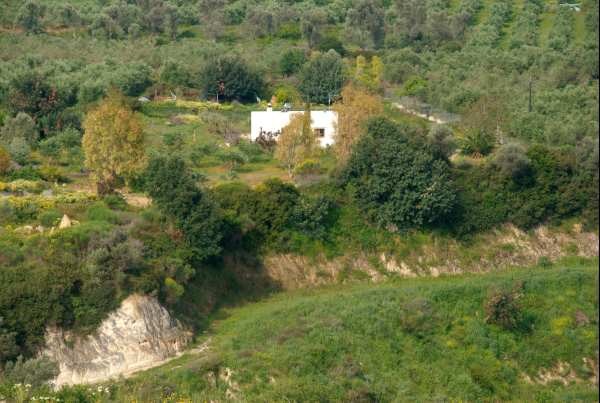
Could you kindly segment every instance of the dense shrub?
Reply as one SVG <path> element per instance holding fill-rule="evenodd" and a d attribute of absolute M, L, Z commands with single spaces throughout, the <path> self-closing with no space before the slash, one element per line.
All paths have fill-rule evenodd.
<path fill-rule="evenodd" d="M 17 357 L 19 350 L 16 341 L 16 333 L 4 328 L 3 319 L 4 318 L 0 317 L 0 363 L 4 363 Z"/>
<path fill-rule="evenodd" d="M 435 156 L 445 159 L 449 159 L 456 149 L 456 142 L 453 136 L 452 129 L 444 125 L 435 125 L 431 127 L 427 136 L 427 142 Z"/>
<path fill-rule="evenodd" d="M 520 154 L 519 158 L 525 158 L 528 163 L 525 175 L 516 178 L 506 175 L 495 163 L 456 170 L 455 175 L 458 191 L 458 211 L 453 216 L 453 228 L 464 235 L 486 229 L 508 221 L 522 228 L 528 228 L 547 222 L 558 222 L 563 219 L 575 216 L 592 207 L 595 202 L 597 177 L 578 167 L 575 161 L 574 151 L 565 150 L 554 150 L 541 146 L 533 146 L 524 155 Z M 507 162 L 512 167 L 512 159 Z"/>
<path fill-rule="evenodd" d="M 49 360 L 47 357 L 42 357 L 25 360 L 21 356 L 15 361 L 8 362 L 5 366 L 3 376 L 6 381 L 13 384 L 26 385 L 30 385 L 30 387 L 39 387 L 54 378 L 59 374 L 58 364 Z"/>
<path fill-rule="evenodd" d="M 26 165 L 29 161 L 29 157 L 31 150 L 31 148 L 24 138 L 20 137 L 16 137 L 6 144 L 6 148 L 8 152 L 11 156 L 13 160 L 22 165 Z"/>
<path fill-rule="evenodd" d="M 264 84 L 260 75 L 249 67 L 245 61 L 238 56 L 234 55 L 222 55 L 206 64 L 200 75 L 200 85 L 206 95 L 210 97 L 214 97 L 218 95 L 218 99 L 225 100 L 254 101 L 263 91 Z"/>
<path fill-rule="evenodd" d="M 15 24 L 25 30 L 26 32 L 35 34 L 43 31 L 42 19 L 46 11 L 44 6 L 33 0 L 27 0 L 19 9 L 16 17 Z"/>
<path fill-rule="evenodd" d="M 13 139 L 17 138 L 24 139 L 30 146 L 34 146 L 38 140 L 39 134 L 35 123 L 31 117 L 25 113 L 19 112 L 14 118 L 8 119 L 0 129 L 0 143 L 9 144 Z"/>
<path fill-rule="evenodd" d="M 118 223 L 118 218 L 114 212 L 109 208 L 107 206 L 104 202 L 97 202 L 88 207 L 86 214 L 88 220 L 103 221 L 111 223 Z"/>
<path fill-rule="evenodd" d="M 75 103 L 76 99 L 73 88 L 66 84 L 60 86 L 55 83 L 50 82 L 49 77 L 45 73 L 32 69 L 27 69 L 16 74 L 10 79 L 8 90 L 7 105 L 9 109 L 13 114 L 24 113 L 31 117 L 42 132 L 47 133 L 55 128 L 61 111 Z"/>
<path fill-rule="evenodd" d="M 325 34 L 320 40 L 317 48 L 321 52 L 327 52 L 333 50 L 342 56 L 346 55 L 346 51 L 342 42 L 337 36 L 330 34 Z"/>
<path fill-rule="evenodd" d="M 149 163 L 145 175 L 145 184 L 147 191 L 163 214 L 172 219 L 177 227 L 181 230 L 190 249 L 194 251 L 196 259 L 201 260 L 217 254 L 221 251 L 220 242 L 222 236 L 221 227 L 221 219 L 209 194 L 197 186 L 195 178 L 187 168 L 184 161 L 178 157 L 155 157 Z"/>
<path fill-rule="evenodd" d="M 433 224 L 442 220 L 452 211 L 455 200 L 455 192 L 453 188 L 448 163 L 433 155 L 427 146 L 416 141 L 418 134 L 408 126 L 401 126 L 383 118 L 375 118 L 368 123 L 367 134 L 356 145 L 342 176 L 343 184 L 351 190 L 359 205 L 368 217 L 380 226 L 403 229 Z"/>
<path fill-rule="evenodd" d="M 42 212 L 38 217 L 38 219 L 43 226 L 47 228 L 53 227 L 54 226 L 58 224 L 62 216 L 61 212 L 58 211 L 53 209 L 52 209 Z"/>
<path fill-rule="evenodd" d="M 334 211 L 335 205 L 333 200 L 326 196 L 321 196 L 313 198 L 304 196 L 300 199 L 293 213 L 292 220 L 293 226 L 306 235 L 314 239 L 322 240 L 326 238 L 328 229 L 331 227 L 335 218 Z"/>
<path fill-rule="evenodd" d="M 490 293 L 485 303 L 486 322 L 497 325 L 507 330 L 516 330 L 520 328 L 524 325 L 524 316 L 523 309 L 519 300 L 523 296 L 522 291 L 522 284 L 518 284 L 510 290 L 496 290 Z"/>
<path fill-rule="evenodd" d="M 282 54 L 279 63 L 279 67 L 282 74 L 286 76 L 289 76 L 298 72 L 307 60 L 304 50 L 300 49 L 291 49 Z"/>
<path fill-rule="evenodd" d="M 38 146 L 39 150 L 43 155 L 48 156 L 57 157 L 61 151 L 72 151 L 76 148 L 81 146 L 81 133 L 75 129 L 69 128 L 41 141 Z"/>
<path fill-rule="evenodd" d="M 500 170 L 504 175 L 518 182 L 524 182 L 528 180 L 531 173 L 531 163 L 527 156 L 526 156 L 524 148 L 517 144 L 512 143 L 508 143 L 499 148 L 494 157 L 493 162 L 494 166 Z"/>
<path fill-rule="evenodd" d="M 338 53 L 333 50 L 328 51 L 328 52 L 314 56 L 304 67 L 301 71 L 299 89 L 305 101 L 309 102 L 326 104 L 332 102 L 340 93 L 346 78 L 342 60 Z"/>

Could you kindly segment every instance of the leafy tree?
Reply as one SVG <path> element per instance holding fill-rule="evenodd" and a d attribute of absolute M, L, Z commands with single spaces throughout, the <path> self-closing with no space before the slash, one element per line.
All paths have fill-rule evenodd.
<path fill-rule="evenodd" d="M 267 37 L 276 33 L 278 23 L 274 10 L 269 7 L 252 7 L 248 12 L 245 25 L 246 29 L 252 37 L 257 38 Z"/>
<path fill-rule="evenodd" d="M 28 33 L 36 34 L 43 31 L 42 19 L 45 12 L 45 7 L 34 0 L 27 0 L 19 9 L 15 20 L 15 24 L 24 29 Z"/>
<path fill-rule="evenodd" d="M 54 17 L 54 21 L 60 26 L 65 27 L 73 27 L 81 24 L 82 20 L 78 10 L 70 4 L 61 4 L 56 6 L 52 11 Z"/>
<path fill-rule="evenodd" d="M 103 9 L 104 13 L 113 20 L 114 24 L 119 27 L 119 31 L 123 33 L 127 33 L 131 25 L 135 23 L 140 20 L 141 14 L 141 10 L 136 6 L 132 4 L 128 4 L 125 2 L 117 2 Z"/>
<path fill-rule="evenodd" d="M 10 164 L 11 160 L 10 155 L 1 145 L 0 148 L 0 176 L 4 175 L 8 172 L 10 168 Z"/>
<path fill-rule="evenodd" d="M 177 38 L 178 32 L 179 16 L 177 7 L 171 4 L 167 4 L 164 11 L 165 18 L 164 25 L 164 32 L 171 40 L 175 40 Z"/>
<path fill-rule="evenodd" d="M 292 75 L 298 72 L 306 61 L 306 56 L 304 50 L 300 49 L 290 49 L 283 54 L 279 62 L 279 66 L 280 70 L 283 75 L 288 76 Z"/>
<path fill-rule="evenodd" d="M 404 83 L 409 77 L 418 76 L 419 71 L 423 68 L 425 63 L 421 55 L 417 54 L 412 48 L 405 48 L 397 50 L 386 52 L 384 60 L 385 72 L 385 79 L 393 83 Z"/>
<path fill-rule="evenodd" d="M 514 143 L 507 143 L 498 149 L 494 156 L 493 163 L 495 167 L 499 169 L 502 174 L 515 180 L 524 179 L 524 177 L 531 175 L 531 162 L 527 156 L 524 148 L 518 144 Z"/>
<path fill-rule="evenodd" d="M 425 2 L 418 0 L 396 0 L 397 22 L 393 24 L 393 28 L 401 43 L 406 45 L 412 42 L 423 38 L 427 19 L 427 5 Z"/>
<path fill-rule="evenodd" d="M 162 66 L 159 72 L 160 82 L 163 83 L 172 88 L 183 87 L 190 87 L 192 82 L 192 77 L 191 73 L 187 70 L 183 64 L 178 61 L 174 60 L 169 60 Z"/>
<path fill-rule="evenodd" d="M 200 79 L 201 85 L 206 95 L 215 97 L 218 93 L 218 98 L 224 100 L 254 101 L 258 95 L 262 93 L 264 85 L 263 81 L 260 75 L 251 69 L 239 56 L 233 55 L 222 55 L 207 63 L 202 71 Z"/>
<path fill-rule="evenodd" d="M 257 187 L 254 201 L 250 205 L 250 216 L 256 224 L 259 233 L 268 239 L 277 239 L 284 235 L 285 230 L 290 228 L 292 224 L 291 220 L 297 207 L 300 195 L 296 187 L 289 183 L 285 183 L 278 179 L 270 179 Z"/>
<path fill-rule="evenodd" d="M 61 151 L 65 151 L 69 152 L 78 151 L 81 145 L 81 133 L 75 129 L 69 128 L 58 133 L 53 136 L 43 140 L 39 144 L 39 150 L 44 156 L 57 157 Z"/>
<path fill-rule="evenodd" d="M 318 44 L 318 50 L 321 52 L 327 52 L 332 49 L 342 56 L 346 55 L 346 51 L 342 42 L 335 34 L 327 33 L 323 35 Z"/>
<path fill-rule="evenodd" d="M 85 165 L 93 171 L 93 178 L 96 183 L 98 194 L 103 195 L 112 193 L 115 188 L 124 177 L 131 174 L 140 168 L 145 159 L 144 146 L 144 137 L 140 120 L 127 105 L 124 98 L 119 93 L 112 91 L 97 107 L 88 113 L 84 122 L 84 134 L 82 142 L 85 155 Z"/>
<path fill-rule="evenodd" d="M 308 44 L 311 49 L 317 46 L 321 38 L 321 33 L 322 29 L 326 22 L 327 17 L 325 13 L 320 9 L 314 9 L 304 13 L 301 20 L 301 27 L 302 35 L 306 40 Z"/>
<path fill-rule="evenodd" d="M 294 104 L 300 102 L 301 98 L 300 94 L 294 86 L 290 85 L 281 85 L 275 89 L 273 96 L 276 98 L 277 104 L 279 107 L 286 103 Z"/>
<path fill-rule="evenodd" d="M 113 74 L 112 82 L 125 96 L 138 96 L 144 92 L 152 83 L 152 76 L 153 72 L 151 67 L 144 63 L 131 63 L 118 68 Z"/>
<path fill-rule="evenodd" d="M 383 113 L 383 104 L 380 98 L 365 91 L 360 89 L 353 85 L 348 85 L 342 90 L 341 99 L 333 106 L 338 115 L 336 131 L 336 139 L 335 143 L 336 155 L 340 164 L 343 166 L 350 157 L 353 147 L 360 139 L 365 130 L 364 123 L 371 117 Z"/>
<path fill-rule="evenodd" d="M 44 132 L 50 131 L 55 125 L 59 117 L 61 111 L 68 106 L 73 105 L 76 101 L 75 95 L 66 89 L 50 84 L 47 76 L 35 70 L 27 70 L 14 76 L 9 83 L 7 102 L 10 111 L 15 115 L 20 112 L 28 114 Z"/>
<path fill-rule="evenodd" d="M 314 198 L 305 197 L 301 197 L 293 213 L 292 219 L 294 226 L 301 232 L 315 239 L 325 239 L 327 234 L 327 230 L 333 220 L 334 204 L 333 200 L 326 196 L 319 196 Z"/>
<path fill-rule="evenodd" d="M 173 304 L 184 294 L 185 288 L 172 278 L 170 277 L 166 277 L 164 283 L 166 291 L 166 298 L 168 303 Z"/>
<path fill-rule="evenodd" d="M 379 2 L 367 0 L 360 0 L 347 12 L 345 27 L 347 37 L 354 43 L 358 45 L 363 49 L 372 48 L 378 48 L 383 44 L 385 33 L 385 25 L 384 21 L 385 13 L 383 6 Z"/>
<path fill-rule="evenodd" d="M 326 104 L 336 99 L 339 95 L 345 81 L 344 65 L 339 54 L 333 50 L 323 53 L 317 53 L 304 67 L 301 71 L 299 89 L 302 94 L 305 101 L 309 102 Z"/>
<path fill-rule="evenodd" d="M 297 114 L 293 115 L 288 125 L 283 128 L 278 140 L 275 152 L 275 156 L 284 166 L 290 178 L 292 178 L 294 173 L 294 169 L 304 160 L 308 158 L 314 153 L 317 146 L 317 140 L 310 126 L 311 122 L 311 116 L 310 107 L 308 104 L 304 114 Z"/>
<path fill-rule="evenodd" d="M 403 229 L 428 225 L 441 221 L 452 211 L 456 198 L 450 177 L 448 164 L 444 160 L 437 158 L 422 144 L 417 140 L 419 136 L 414 130 L 407 126 L 398 125 L 384 118 L 374 118 L 368 122 L 367 133 L 357 144 L 342 175 L 342 182 L 351 189 L 358 204 L 371 220 L 384 227 Z"/>
<path fill-rule="evenodd" d="M 204 31 L 209 38 L 215 40 L 223 28 L 224 16 L 224 12 L 225 0 L 201 0 L 198 2 L 199 8 L 199 16 L 204 28 Z"/>
<path fill-rule="evenodd" d="M 482 155 L 486 155 L 494 148 L 496 141 L 501 139 L 506 130 L 507 118 L 509 114 L 506 108 L 506 104 L 503 98 L 506 96 L 504 92 L 497 91 L 493 91 L 493 94 L 486 95 L 481 97 L 474 103 L 467 108 L 464 114 L 465 118 L 462 123 L 463 129 L 466 133 L 463 146 L 463 151 L 469 154 Z"/>
<path fill-rule="evenodd" d="M 6 143 L 7 150 L 11 156 L 13 160 L 22 165 L 29 163 L 29 159 L 31 148 L 25 139 L 21 137 L 16 137 Z"/>
<path fill-rule="evenodd" d="M 373 92 L 378 92 L 382 89 L 383 73 L 383 64 L 380 58 L 377 56 L 372 56 L 370 63 L 368 63 L 365 57 L 359 54 L 356 59 L 356 65 L 354 75 L 354 79 L 355 83 Z"/>
<path fill-rule="evenodd" d="M 18 138 L 24 139 L 31 147 L 36 144 L 39 135 L 35 123 L 31 117 L 25 113 L 18 113 L 16 117 L 7 120 L 3 127 L 0 130 L 0 143 L 9 144 L 13 139 Z"/>
<path fill-rule="evenodd" d="M 118 39 L 124 35 L 124 31 L 118 23 L 109 16 L 104 13 L 98 13 L 94 18 L 89 28 L 90 32 L 94 37 L 98 37 L 106 39 Z"/>
<path fill-rule="evenodd" d="M 196 259 L 201 260 L 218 254 L 221 250 L 220 241 L 222 237 L 222 220 L 212 200 L 206 192 L 197 186 L 196 180 L 180 157 L 156 157 L 151 159 L 145 172 L 146 184 L 146 189 L 161 212 L 172 220 L 178 229 L 182 231 L 186 242 L 193 252 Z"/>
<path fill-rule="evenodd" d="M 438 158 L 449 159 L 456 149 L 456 145 L 451 128 L 445 125 L 433 125 L 429 131 L 427 137 L 427 141 L 432 151 Z"/>

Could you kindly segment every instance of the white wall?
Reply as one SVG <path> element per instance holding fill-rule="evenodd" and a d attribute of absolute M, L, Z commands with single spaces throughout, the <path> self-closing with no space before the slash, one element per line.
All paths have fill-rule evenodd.
<path fill-rule="evenodd" d="M 279 131 L 289 123 L 293 115 L 298 114 L 303 114 L 303 111 L 291 111 L 287 112 L 277 111 L 253 111 L 251 114 L 251 140 L 255 141 L 262 131 L 275 133 Z M 321 147 L 325 147 L 334 143 L 335 126 L 337 121 L 337 113 L 333 111 L 311 111 L 311 129 L 324 129 L 325 133 L 324 137 L 319 138 Z"/>

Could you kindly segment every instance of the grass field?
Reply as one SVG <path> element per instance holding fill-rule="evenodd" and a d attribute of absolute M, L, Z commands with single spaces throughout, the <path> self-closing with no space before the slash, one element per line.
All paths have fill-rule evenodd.
<path fill-rule="evenodd" d="M 442 401 L 598 401 L 597 389 L 588 381 L 593 374 L 583 360 L 596 357 L 598 332 L 596 319 L 598 315 L 597 288 L 598 280 L 597 261 L 572 260 L 549 268 L 523 269 L 482 276 L 473 275 L 449 278 L 401 280 L 379 285 L 360 285 L 278 294 L 262 302 L 218 312 L 209 331 L 198 338 L 198 343 L 208 342 L 208 351 L 188 354 L 166 365 L 113 385 L 105 401 L 201 401 L 235 399 L 246 401 Z M 514 331 L 486 322 L 485 302 L 494 290 L 519 288 L 522 324 Z M 562 362 L 563 372 L 555 370 Z"/>

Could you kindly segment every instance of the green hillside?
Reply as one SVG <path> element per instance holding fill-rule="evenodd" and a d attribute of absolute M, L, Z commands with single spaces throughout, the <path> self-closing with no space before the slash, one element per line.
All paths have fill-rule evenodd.
<path fill-rule="evenodd" d="M 283 294 L 243 307 L 219 312 L 209 331 L 198 339 L 198 344 L 207 343 L 210 349 L 201 353 L 190 353 L 162 367 L 142 373 L 129 380 L 109 385 L 111 392 L 102 394 L 99 401 L 192 402 L 232 398 L 244 401 L 388 401 L 418 400 L 487 401 L 492 400 L 529 401 L 598 401 L 597 389 L 585 381 L 594 375 L 583 359 L 597 355 L 597 263 L 570 261 L 548 268 L 523 269 L 490 275 L 399 281 L 382 285 L 339 287 Z M 518 308 L 500 304 L 515 317 L 514 328 L 490 322 L 489 300 L 499 290 L 515 297 Z M 84 387 L 61 392 L 58 396 L 65 401 L 91 393 Z M 558 362 L 569 367 L 556 370 Z M 222 378 L 229 370 L 231 379 Z M 542 384 L 544 376 L 552 379 Z"/>
<path fill-rule="evenodd" d="M 113 387 L 108 401 L 167 399 L 234 399 L 238 393 L 254 401 L 290 401 L 507 400 L 595 400 L 583 358 L 599 366 L 593 348 L 598 302 L 593 297 L 595 275 L 590 263 L 549 268 L 561 257 L 595 257 L 599 222 L 598 0 L 583 0 L 576 5 L 557 0 L 4 0 L 0 6 L 0 396 L 21 402 L 48 391 L 47 382 L 57 375 L 58 364 L 38 355 L 50 325 L 81 335 L 90 334 L 124 299 L 135 293 L 152 296 L 197 334 L 211 328 L 210 354 L 191 355 Z M 268 107 L 300 109 L 280 131 L 250 139 L 250 113 Z M 494 286 L 508 288 L 508 323 L 486 323 L 485 301 Z M 323 148 L 309 111 L 330 110 L 337 112 L 335 143 Z M 328 285 L 328 289 L 286 294 L 243 307 L 287 286 Z M 483 276 L 399 281 L 398 277 L 489 271 Z M 93 401 L 85 387 L 57 392 L 63 401 Z M 501 268 L 539 264 L 538 269 L 497 274 Z M 387 279 L 391 284 L 366 284 Z M 14 385 L 33 384 L 25 391 Z"/>

